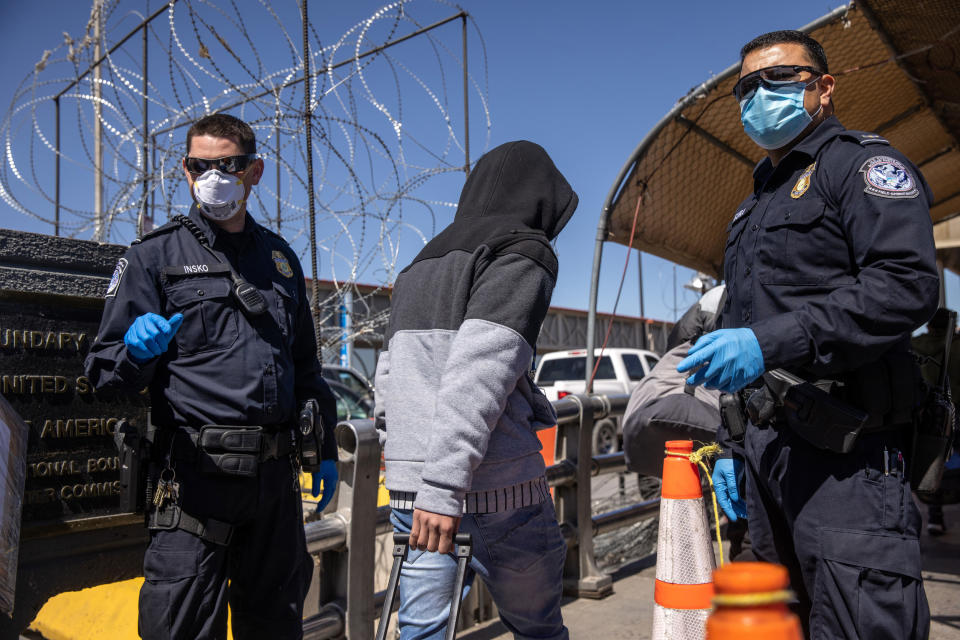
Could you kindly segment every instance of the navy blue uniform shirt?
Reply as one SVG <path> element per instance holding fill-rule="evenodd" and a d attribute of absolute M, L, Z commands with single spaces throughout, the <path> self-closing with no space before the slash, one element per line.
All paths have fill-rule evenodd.
<path fill-rule="evenodd" d="M 754 192 L 739 205 L 728 228 L 724 272 L 729 291 L 723 317 L 723 327 L 750 327 L 757 337 L 767 370 L 785 366 L 821 377 L 849 371 L 875 361 L 889 351 L 908 349 L 910 333 L 929 319 L 938 305 L 939 281 L 929 208 L 933 196 L 921 174 L 910 161 L 879 135 L 846 130 L 832 115 L 800 142 L 774 167 L 767 157 L 754 170 Z"/>
<path fill-rule="evenodd" d="M 243 313 L 233 295 L 229 268 L 204 249 L 188 229 L 173 221 L 134 243 L 121 260 L 108 289 L 100 328 L 86 361 L 87 375 L 96 388 L 150 389 L 152 418 L 157 425 L 198 427 L 204 424 L 294 426 L 302 402 L 316 397 L 326 424 L 323 459 L 337 459 L 333 430 L 336 420 L 335 398 L 321 375 L 321 366 L 316 355 L 316 343 L 302 269 L 291 247 L 279 236 L 261 226 L 247 215 L 243 232 L 229 234 L 204 218 L 194 206 L 188 216 L 203 232 L 216 254 L 264 295 L 270 312 L 254 318 Z M 122 338 L 135 319 L 149 311 L 168 318 L 179 311 L 185 317 L 166 353 L 141 365 L 131 358 Z"/>

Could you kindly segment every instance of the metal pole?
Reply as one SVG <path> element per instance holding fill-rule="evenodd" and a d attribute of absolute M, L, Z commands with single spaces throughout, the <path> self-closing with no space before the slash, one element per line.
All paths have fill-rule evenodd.
<path fill-rule="evenodd" d="M 465 162 L 464 171 L 468 177 L 470 170 L 470 149 L 469 126 L 469 97 L 468 74 L 467 51 L 467 18 L 465 13 L 462 18 L 463 54 L 463 79 L 464 101 Z"/>
<path fill-rule="evenodd" d="M 348 289 L 344 294 L 342 299 L 340 324 L 341 326 L 341 338 L 340 365 L 344 367 L 348 367 L 352 366 L 352 356 L 353 352 L 352 333 L 353 298 L 352 291 Z"/>
<path fill-rule="evenodd" d="M 677 319 L 677 297 L 676 274 L 676 264 L 674 264 L 673 269 L 673 319 L 675 323 Z"/>
<path fill-rule="evenodd" d="M 148 210 L 147 206 L 148 194 L 148 182 L 150 165 L 148 165 L 148 138 L 149 134 L 148 105 L 148 34 L 146 22 L 143 26 L 142 48 L 143 70 L 142 76 L 143 86 L 142 92 L 143 128 L 142 136 L 143 144 L 143 176 L 141 213 L 138 218 L 137 231 L 137 236 L 142 237 L 147 218 L 152 220 L 152 209 Z M 146 12 L 149 13 L 149 0 L 146 0 Z"/>
<path fill-rule="evenodd" d="M 647 341 L 647 333 L 644 302 L 643 268 L 642 262 L 643 252 L 637 249 L 638 257 L 638 276 L 639 304 L 640 316 L 643 320 L 641 327 L 641 349 L 648 349 Z"/>
<path fill-rule="evenodd" d="M 945 307 L 946 305 L 945 271 L 943 261 L 938 259 L 936 263 L 939 279 L 939 298 L 938 307 Z"/>
<path fill-rule="evenodd" d="M 610 212 L 612 204 L 608 204 L 602 211 L 597 231 L 593 264 L 593 276 L 591 280 L 589 299 L 589 309 L 587 321 L 585 382 L 586 382 L 585 393 L 592 393 L 591 375 L 594 367 L 594 359 L 596 324 L 596 314 L 598 294 L 600 266 L 602 261 L 603 244 L 606 239 Z M 608 196 L 608 203 L 612 201 Z"/>
<path fill-rule="evenodd" d="M 317 356 L 322 362 L 322 348 L 319 303 L 320 290 L 319 285 L 314 190 L 312 150 L 312 131 L 310 93 L 310 59 L 308 35 L 308 0 L 302 0 L 302 26 L 304 70 L 304 112 L 308 197 L 308 211 L 312 276 L 312 292 L 313 298 L 311 307 L 313 319 Z"/>
<path fill-rule="evenodd" d="M 61 152 L 60 125 L 60 98 L 54 98 L 55 108 L 55 210 L 55 235 L 59 237 L 60 219 L 60 188 L 61 184 L 60 161 Z"/>
<path fill-rule="evenodd" d="M 156 136 L 151 136 L 150 142 L 151 142 L 150 150 L 151 156 L 151 161 L 150 165 L 152 169 L 156 167 Z M 155 209 L 156 190 L 150 191 L 150 209 L 153 219 L 155 219 L 154 215 Z"/>
<path fill-rule="evenodd" d="M 99 61 L 101 56 L 102 0 L 94 0 L 94 56 L 98 61 L 94 69 L 93 89 L 94 111 L 94 168 L 95 174 L 94 197 L 94 212 L 95 216 L 94 229 L 94 240 L 98 242 L 104 242 L 103 179 L 103 149 L 102 110 L 101 102 L 102 96 L 102 69 Z"/>
<path fill-rule="evenodd" d="M 275 163 L 276 165 L 276 220 L 277 232 L 281 233 L 281 199 L 280 195 L 281 183 L 280 154 L 281 153 L 280 136 L 280 132 L 278 124 L 275 127 L 276 153 Z"/>

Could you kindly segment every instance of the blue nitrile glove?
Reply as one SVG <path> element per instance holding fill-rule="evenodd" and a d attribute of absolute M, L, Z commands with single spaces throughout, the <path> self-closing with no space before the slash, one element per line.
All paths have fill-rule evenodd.
<path fill-rule="evenodd" d="M 721 458 L 715 463 L 712 478 L 718 504 L 731 521 L 736 521 L 740 518 L 747 518 L 746 504 L 739 496 L 737 484 L 737 477 L 743 469 L 743 461 L 735 458 Z"/>
<path fill-rule="evenodd" d="M 166 351 L 171 340 L 181 325 L 183 318 L 182 313 L 176 313 L 168 320 L 155 313 L 146 313 L 136 318 L 129 328 L 124 336 L 124 342 L 132 359 L 140 363 L 144 363 L 160 355 Z"/>
<path fill-rule="evenodd" d="M 312 484 L 311 493 L 316 498 L 321 492 L 321 481 L 323 484 L 323 494 L 315 510 L 319 513 L 324 509 L 333 497 L 337 488 L 338 478 L 338 474 L 336 462 L 332 460 L 322 460 L 320 470 L 312 474 Z"/>
<path fill-rule="evenodd" d="M 728 392 L 738 391 L 764 373 L 763 356 L 755 334 L 748 328 L 716 330 L 701 337 L 689 351 L 687 357 L 682 360 L 677 367 L 677 371 L 683 373 L 704 365 L 686 380 L 687 384 L 694 385 L 702 384 L 707 388 Z"/>

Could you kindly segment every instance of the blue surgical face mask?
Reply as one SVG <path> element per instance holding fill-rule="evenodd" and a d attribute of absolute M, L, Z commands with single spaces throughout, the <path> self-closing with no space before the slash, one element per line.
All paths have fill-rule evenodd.
<path fill-rule="evenodd" d="M 761 85 L 753 95 L 741 100 L 741 119 L 746 133 L 756 144 L 765 149 L 770 150 L 782 148 L 799 136 L 812 121 L 812 117 L 804 108 L 804 93 L 809 83 L 803 82 L 782 83 L 771 89 Z"/>

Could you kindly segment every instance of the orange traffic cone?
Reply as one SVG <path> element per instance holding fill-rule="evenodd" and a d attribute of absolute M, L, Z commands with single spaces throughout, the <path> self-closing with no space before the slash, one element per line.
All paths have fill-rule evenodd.
<path fill-rule="evenodd" d="M 783 566 L 762 562 L 737 562 L 728 564 L 714 572 L 716 592 L 714 599 L 715 609 L 707 621 L 707 640 L 803 640 L 799 618 L 789 610 L 786 603 L 792 599 L 792 593 L 787 589 L 789 581 L 787 570 Z"/>
<path fill-rule="evenodd" d="M 712 574 L 715 562 L 704 505 L 698 468 L 689 458 L 693 450 L 693 441 L 668 441 L 663 469 L 656 572 L 653 640 L 702 640 L 713 594 Z"/>

